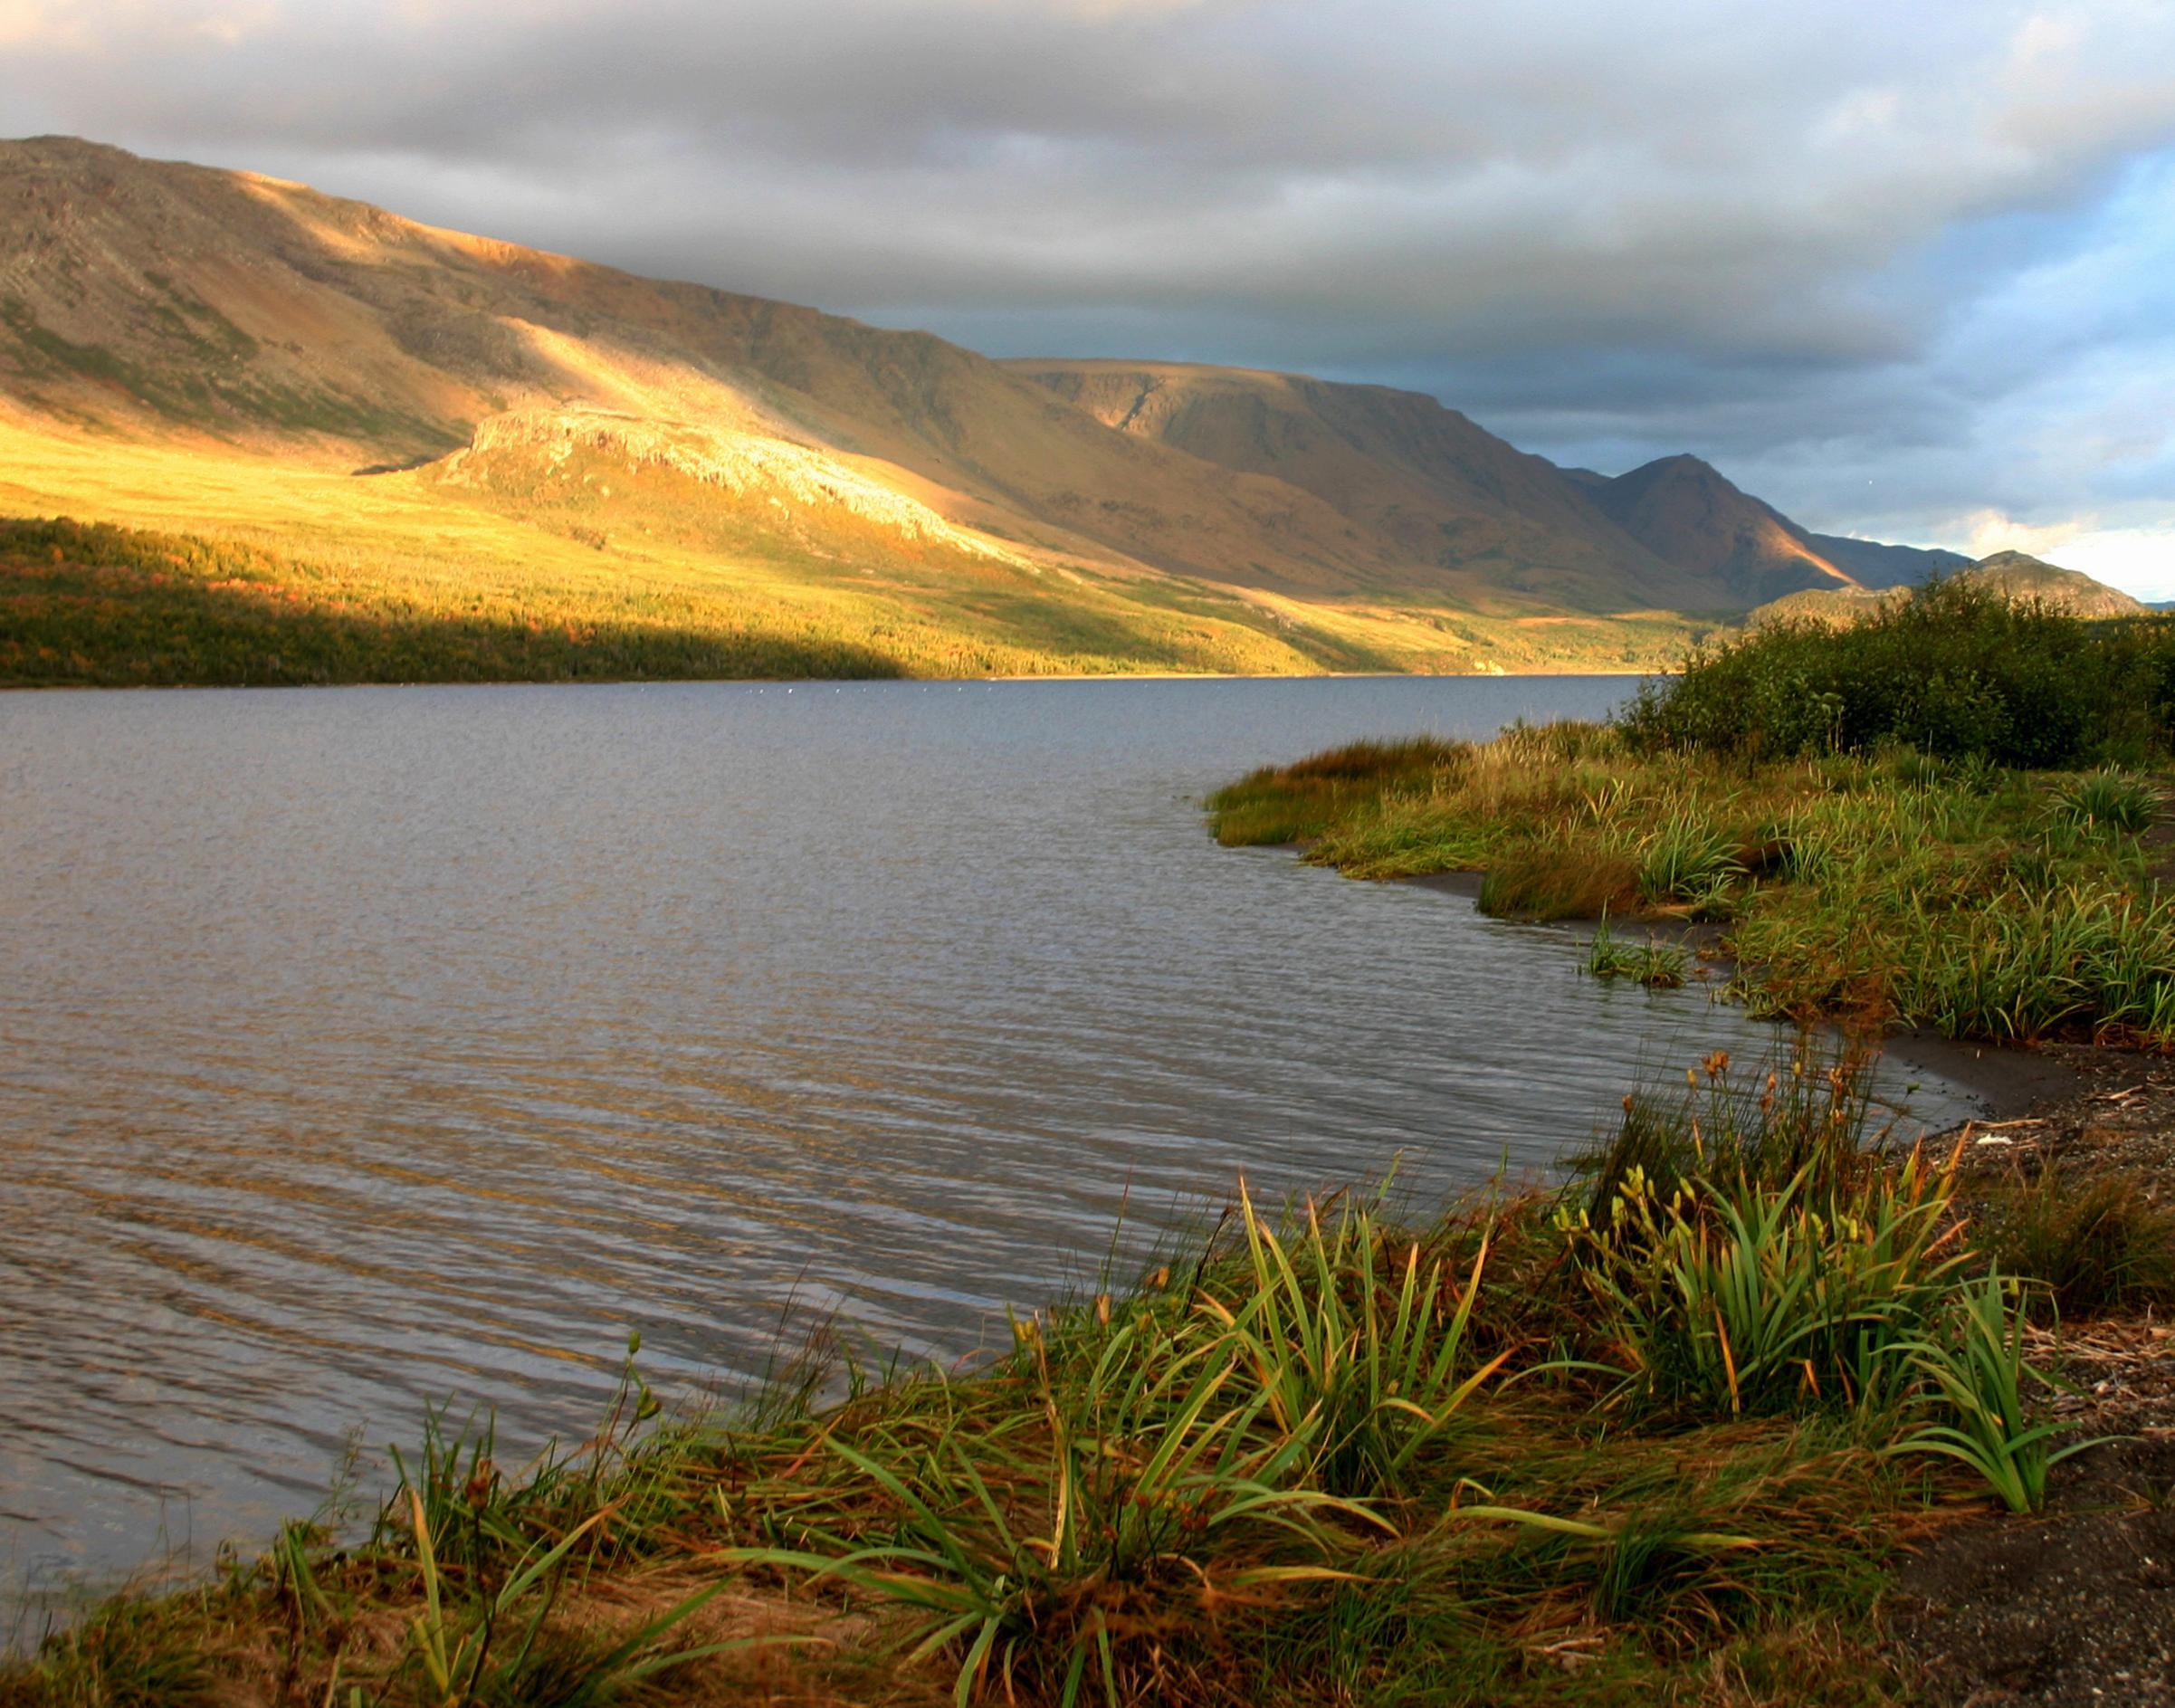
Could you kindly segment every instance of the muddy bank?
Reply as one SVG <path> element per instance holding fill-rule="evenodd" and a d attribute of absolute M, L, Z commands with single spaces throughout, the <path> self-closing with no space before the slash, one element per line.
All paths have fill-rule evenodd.
<path fill-rule="evenodd" d="M 2100 1316 L 2036 1331 L 2032 1357 L 2066 1384 L 2046 1397 L 2046 1410 L 2083 1437 L 2114 1436 L 2054 1468 L 2046 1511 L 2025 1519 L 1979 1511 L 1943 1515 L 1909 1548 L 1887 1609 L 1894 1641 L 1921 1668 L 1929 1699 L 1948 1708 L 2139 1708 L 2175 1702 L 2175 1329 L 2151 1310 Z M 1960 1203 L 1969 1209 L 1995 1191 L 2056 1168 L 2070 1178 L 2117 1173 L 2175 1191 L 2175 1059 L 2087 1046 L 2053 1045 L 2031 1057 L 2070 1083 L 2007 1118 L 1970 1122 L 1955 1135 L 1961 1142 Z"/>

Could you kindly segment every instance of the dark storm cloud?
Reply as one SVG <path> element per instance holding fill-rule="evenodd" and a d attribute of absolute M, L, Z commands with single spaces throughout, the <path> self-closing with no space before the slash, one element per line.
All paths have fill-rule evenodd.
<path fill-rule="evenodd" d="M 1731 0 L 1258 4 L 1258 0 L 840 0 L 786 5 L 178 0 L 138 5 L 0 0 L 0 53 L 16 122 L 302 177 L 432 220 L 949 334 L 998 353 L 1174 354 L 1419 385 L 1538 450 L 1610 466 L 1689 447 L 1819 525 L 1991 537 L 2009 517 L 2055 531 L 2175 530 L 2171 234 L 2175 234 L 2175 3 L 2144 0 L 2027 7 L 1980 0 L 1848 0 L 1794 9 Z"/>

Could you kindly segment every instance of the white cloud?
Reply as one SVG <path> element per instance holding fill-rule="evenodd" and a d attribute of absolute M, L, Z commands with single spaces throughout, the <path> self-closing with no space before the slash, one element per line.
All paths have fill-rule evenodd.
<path fill-rule="evenodd" d="M 280 12 L 274 0 L 0 0 L 0 49 L 84 59 L 128 57 L 158 43 L 194 38 L 231 48 L 273 24 Z"/>
<path fill-rule="evenodd" d="M 1976 558 L 2011 549 L 2050 560 L 2064 546 L 2089 531 L 2097 533 L 2097 516 L 2090 516 L 2036 526 L 2016 520 L 1999 510 L 1984 508 L 1963 518 L 1955 525 L 1968 542 L 1964 549 Z"/>
<path fill-rule="evenodd" d="M 2175 509 L 2163 510 L 2156 525 L 2082 531 L 2061 546 L 2056 560 L 2064 567 L 2078 569 L 2143 599 L 2153 601 L 2175 599 Z"/>

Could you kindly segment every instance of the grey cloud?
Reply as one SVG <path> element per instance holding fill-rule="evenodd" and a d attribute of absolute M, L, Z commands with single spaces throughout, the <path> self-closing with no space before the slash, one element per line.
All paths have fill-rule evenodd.
<path fill-rule="evenodd" d="M 451 0 L 174 4 L 119 31 L 0 36 L 0 64 L 38 126 L 303 177 L 422 217 L 954 336 L 999 353 L 1171 353 L 1420 385 L 1538 450 L 1616 460 L 1691 447 L 1830 526 L 1871 481 L 1893 518 L 1921 529 L 1983 503 L 2048 504 L 2158 478 L 2046 442 L 2037 465 L 2004 450 L 2022 411 L 2111 347 L 2161 360 L 2149 324 L 2167 298 L 2135 265 L 2061 279 L 2043 269 L 2124 196 L 2124 168 L 2175 144 L 2175 5 L 2158 0 L 2019 6 L 1982 0 L 1861 1 L 1791 9 L 1739 0 L 1468 0 L 1455 6 L 1353 0 L 1099 5 L 1004 0 L 843 0 L 802 5 Z"/>

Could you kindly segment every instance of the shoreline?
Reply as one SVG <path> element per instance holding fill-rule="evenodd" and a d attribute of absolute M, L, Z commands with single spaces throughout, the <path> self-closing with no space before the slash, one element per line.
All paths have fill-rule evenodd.
<path fill-rule="evenodd" d="M 951 1700 L 965 1639 L 930 1659 L 899 1657 L 921 1633 L 914 1584 L 949 1590 L 914 1512 L 968 1547 L 936 1459 L 884 1490 L 858 1489 L 889 1432 L 1027 1432 L 1062 1394 L 1135 1312 L 1181 1332 L 1197 1300 L 1251 1283 L 1243 1238 L 1147 1276 L 1133 1291 L 1048 1307 L 1020 1319 L 1014 1352 L 936 1379 L 908 1374 L 830 1407 L 642 1426 L 647 1393 L 630 1360 L 622 1398 L 590 1447 L 508 1480 L 459 1441 L 429 1442 L 365 1541 L 297 1525 L 257 1564 L 181 1585 L 138 1583 L 88 1608 L 35 1657 L 0 1655 L 0 1708 L 93 1708 L 110 1699 L 72 1690 L 68 1678 L 157 1677 L 139 1700 L 253 1708 L 337 1699 L 353 1680 L 387 1708 L 438 1708 L 421 1585 L 444 1601 L 449 1631 L 489 1631 L 472 1609 L 557 1543 L 587 1539 L 579 1568 L 522 1615 L 540 1621 L 554 1667 L 658 1666 L 671 1701 L 712 1705 L 770 1700 L 825 1708 L 937 1708 Z M 2076 1586 L 2175 1538 L 2175 1510 L 2139 1515 L 2130 1489 L 2175 1480 L 2175 1367 L 2147 1320 L 2109 1312 L 2084 1329 L 2066 1366 L 2091 1388 L 2063 1416 L 2075 1438 L 2118 1430 L 2134 1438 L 2058 1466 L 2044 1512 L 2015 1517 L 1930 1462 L 1923 1498 L 1880 1474 L 1881 1454 L 1815 1436 L 1791 1413 L 1727 1420 L 1598 1417 L 1601 1436 L 1584 1443 L 1588 1381 L 1561 1395 L 1504 1381 L 1471 1396 L 1450 1464 L 1489 1492 L 1449 1491 L 1449 1517 L 1374 1493 L 1332 1497 L 1324 1528 L 1281 1494 L 1301 1533 L 1396 1602 L 1411 1592 L 1390 1562 L 1436 1547 L 1449 1570 L 1565 1582 L 1525 1616 L 1515 1589 L 1480 1647 L 1461 1595 L 1449 1648 L 1434 1625 L 1400 1638 L 1359 1619 L 1345 1664 L 1411 1671 L 1424 1699 L 1546 1708 L 1588 1665 L 1621 1671 L 1622 1684 L 1579 1700 L 1627 1708 L 1696 1685 L 1715 1658 L 1783 1668 L 1810 1643 L 1803 1694 L 1750 1698 L 1835 1707 L 1908 1700 L 1957 1704 L 2012 1680 L 2022 1655 L 2048 1684 L 2011 1699 L 2053 1708 L 2087 1702 L 2145 1708 L 2166 1681 L 2150 1662 L 2160 1604 L 2151 1589 L 2080 1597 Z M 2044 1165 L 2082 1150 L 2106 1163 L 2124 1141 L 2161 1168 L 2175 1159 L 2175 1064 L 2129 1058 L 2151 1083 L 2139 1091 L 2101 1050 L 2072 1070 L 2086 1091 L 1964 1151 L 1960 1203 L 1974 1210 L 2028 1151 Z M 1745 1531 L 1764 1589 L 1743 1613 L 1720 1614 L 1703 1600 L 1712 1568 L 1693 1552 L 1640 1598 L 1606 1613 L 1585 1607 L 1593 1572 L 1606 1584 L 1609 1546 L 1544 1547 L 1513 1521 L 1529 1505 L 1580 1536 L 1619 1522 L 1629 1490 L 1651 1486 L 1657 1522 Z M 1148 1572 L 1126 1588 L 1087 1561 L 1069 1579 L 1036 1564 L 1030 1530 L 1019 1594 L 1052 1594 L 1014 1639 L 1054 1647 L 1018 1692 L 989 1675 L 964 1700 L 1053 1705 L 1067 1650 L 1066 1598 L 1116 1596 L 1187 1628 L 1194 1579 Z M 1579 1334 L 1541 1221 L 1530 1208 L 1495 1233 L 1489 1310 Z M 1323 1617 L 1325 1597 L 1303 1593 L 1312 1557 L 1284 1541 L 1264 1569 L 1292 1582 L 1194 1659 L 1209 1667 L 1226 1641 L 1275 1646 L 1280 1622 Z M 875 1573 L 834 1564 L 838 1543 L 792 1527 L 805 1504 L 879 1498 L 854 1520 L 882 1566 L 891 1526 L 906 1522 L 913 1553 Z M 1040 1489 L 1040 1446 L 998 1448 L 1009 1499 Z M 1469 1207 L 1417 1238 L 1453 1242 L 1480 1293 Z M 1322 1700 L 1319 1674 L 1246 1699 L 1281 1708 Z M 1135 1671 L 1126 1702 L 1200 1704 L 1229 1697 L 1164 1693 Z M 1492 1327 L 1457 1369 L 1495 1370 L 1506 1358 Z M 1105 1352 L 1085 1395 L 1127 1379 Z M 1458 1506 L 1512 1523 L 1456 1523 Z M 1367 1526 L 1386 1522 L 1403 1537 L 1388 1545 Z M 1406 1231 L 1383 1228 L 1383 1245 L 1402 1252 Z M 623 1540 L 596 1526 L 624 1512 Z M 1281 1225 L 1297 1256 L 1303 1227 Z M 2120 1667 L 2135 1688 L 2106 1688 Z"/>
<path fill-rule="evenodd" d="M 1633 681 L 1673 674 L 1666 667 L 1649 669 L 1507 670 L 1499 672 L 1305 672 L 1251 673 L 1159 670 L 1021 673 L 997 675 L 949 676 L 906 674 L 849 676 L 578 675 L 507 677 L 380 678 L 338 682 L 72 682 L 0 681 L 0 693 L 140 692 L 441 687 L 466 688 L 704 685 L 798 687 L 901 683 L 940 685 L 1174 682 L 1268 683 L 1320 681 L 1548 681 L 1576 676 Z"/>
<path fill-rule="evenodd" d="M 2002 1045 L 1951 1038 L 1922 1026 L 1883 1034 L 1877 1044 L 1882 1054 L 1962 1087 L 1987 1104 L 1989 1119 L 2002 1120 L 2026 1115 L 2046 1103 L 2075 1093 L 2087 1080 L 2086 1073 L 2075 1064 L 2035 1046 Z M 1700 957 L 1703 965 L 1731 973 L 1738 963 L 1714 951 L 1724 937 L 1723 926 L 1663 916 L 1614 921 L 1627 932 L 1634 929 Z M 1467 901 L 1475 910 L 1486 873 L 1477 869 L 1413 874 L 1393 880 Z M 1577 944 L 1590 942 L 1606 921 L 1595 918 L 1535 921 L 1504 921 L 1560 934 Z M 2106 1045 L 2072 1045 L 2113 1062 L 2136 1054 Z M 1297 856 L 1303 844 L 1282 844 Z"/>

